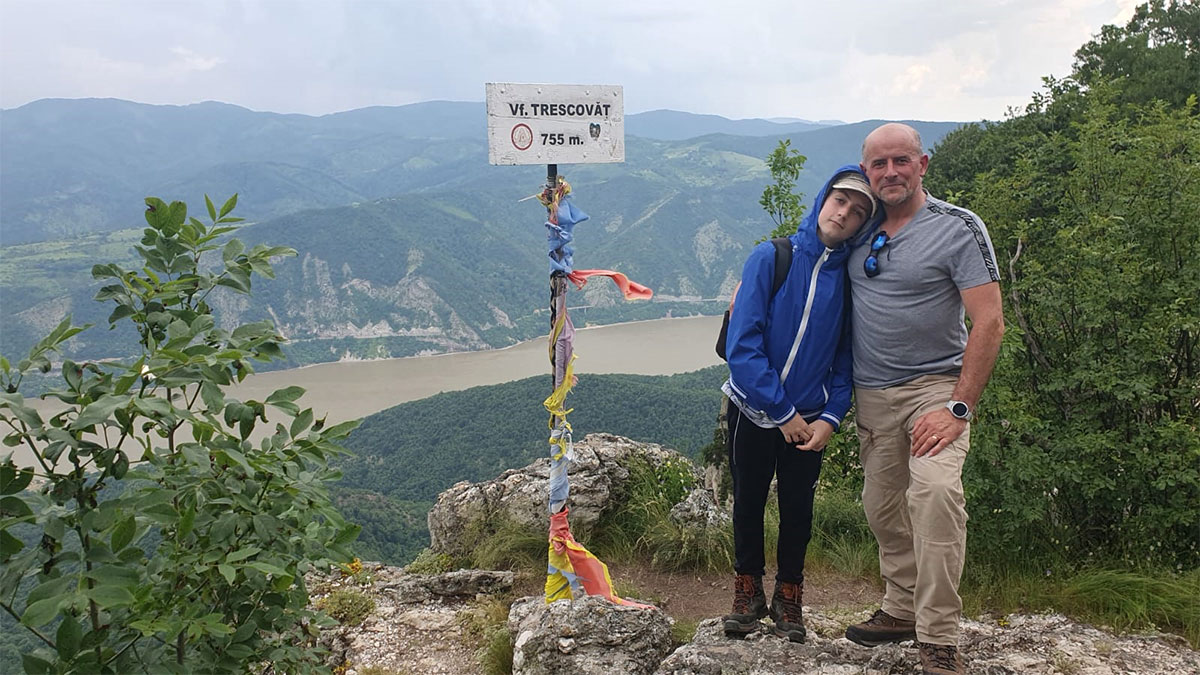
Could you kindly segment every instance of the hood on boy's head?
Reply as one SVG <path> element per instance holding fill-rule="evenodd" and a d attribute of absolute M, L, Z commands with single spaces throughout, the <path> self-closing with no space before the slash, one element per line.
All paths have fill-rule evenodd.
<path fill-rule="evenodd" d="M 806 214 L 799 229 L 816 232 L 818 215 L 830 191 L 836 189 L 856 190 L 866 195 L 869 199 L 872 207 L 872 211 L 856 234 L 847 239 L 847 243 L 857 244 L 857 240 L 865 233 L 870 231 L 874 225 L 877 217 L 882 212 L 875 197 L 871 191 L 865 175 L 856 163 L 843 166 L 834 172 L 826 182 L 815 198 L 812 206 Z"/>
<path fill-rule="evenodd" d="M 867 197 L 870 205 L 870 210 L 865 220 L 869 221 L 874 215 L 878 206 L 877 201 L 871 190 L 866 178 L 862 174 L 848 172 L 835 175 L 829 190 L 838 189 L 858 192 Z"/>

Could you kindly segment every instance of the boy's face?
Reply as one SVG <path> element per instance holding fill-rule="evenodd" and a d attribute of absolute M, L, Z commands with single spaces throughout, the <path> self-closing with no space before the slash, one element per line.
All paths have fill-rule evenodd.
<path fill-rule="evenodd" d="M 871 209 L 870 201 L 866 196 L 858 192 L 850 190 L 834 189 L 827 197 L 818 215 L 818 236 L 825 245 L 831 247 L 838 245 L 857 232 L 866 220 Z"/>

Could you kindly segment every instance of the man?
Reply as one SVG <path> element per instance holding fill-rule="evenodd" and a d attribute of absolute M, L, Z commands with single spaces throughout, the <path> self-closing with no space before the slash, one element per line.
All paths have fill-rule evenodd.
<path fill-rule="evenodd" d="M 969 445 L 969 424 L 996 359 L 1004 329 L 998 267 L 985 227 L 975 214 L 929 195 L 921 184 L 929 162 L 915 128 L 893 123 L 880 126 L 865 138 L 861 167 L 886 212 L 880 227 L 852 254 L 848 265 L 852 294 L 852 325 L 856 414 L 864 476 L 863 504 L 879 546 L 881 575 L 886 583 L 882 607 L 871 619 L 847 628 L 846 638 L 866 646 L 916 639 L 924 673 L 963 673 L 957 643 L 961 601 L 958 592 L 966 545 L 966 521 L 961 472 Z M 968 334 L 963 310 L 973 325 Z"/>
<path fill-rule="evenodd" d="M 746 263 L 730 317 L 726 345 L 730 376 L 722 389 L 730 399 L 728 449 L 734 496 L 735 576 L 733 610 L 722 618 L 725 633 L 736 638 L 760 630 L 760 619 L 771 614 L 774 634 L 798 643 L 805 639 L 802 606 L 803 568 L 811 531 L 814 495 L 824 448 L 851 405 L 851 359 L 847 324 L 845 267 L 850 248 L 846 242 L 875 217 L 876 203 L 864 174 L 851 164 L 836 171 L 821 190 L 797 232 L 787 239 L 791 249 L 789 271 L 781 285 L 775 286 L 777 255 L 774 242 L 764 242 L 754 249 Z M 772 601 L 768 607 L 761 579 L 765 573 L 764 512 L 772 479 L 777 477 L 780 525 L 777 555 L 778 568 Z"/>

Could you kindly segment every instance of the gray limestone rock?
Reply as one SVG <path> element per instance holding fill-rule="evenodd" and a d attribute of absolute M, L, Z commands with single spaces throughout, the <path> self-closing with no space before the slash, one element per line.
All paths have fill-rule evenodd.
<path fill-rule="evenodd" d="M 549 462 L 548 456 L 520 469 L 506 471 L 495 479 L 478 483 L 459 482 L 442 493 L 428 515 L 432 551 L 456 555 L 468 554 L 498 522 L 506 521 L 538 531 L 547 531 L 549 515 L 547 509 Z M 654 444 L 638 442 L 608 434 L 591 434 L 574 444 L 575 457 L 569 468 L 570 494 L 570 520 L 573 528 L 584 529 L 593 525 L 620 494 L 629 476 L 628 465 L 637 458 L 658 466 L 670 459 L 692 467 L 690 460 L 676 452 Z"/>
<path fill-rule="evenodd" d="M 679 526 L 701 529 L 730 527 L 732 520 L 729 512 L 719 507 L 708 488 L 696 488 L 686 498 L 675 505 L 670 512 L 670 516 Z"/>
<path fill-rule="evenodd" d="M 1013 615 L 998 621 L 962 621 L 960 644 L 967 672 L 991 675 L 1014 675 L 1028 673 L 1091 675 L 1200 673 L 1200 654 L 1190 649 L 1180 637 L 1159 635 L 1113 635 L 1054 614 L 1044 615 Z M 708 619 L 699 625 L 695 638 L 666 658 L 655 672 L 659 675 L 761 675 L 781 673 L 833 675 L 913 673 L 918 667 L 917 651 L 912 641 L 866 649 L 841 637 L 846 624 L 868 616 L 832 618 L 805 607 L 805 621 L 810 630 L 805 644 L 791 644 L 764 631 L 740 640 L 725 638 L 719 619 Z"/>
<path fill-rule="evenodd" d="M 586 596 L 573 601 L 562 600 L 546 605 L 542 597 L 529 597 L 518 600 L 511 607 L 508 622 L 514 641 L 513 675 L 546 675 L 556 673 L 607 675 L 612 673 L 651 674 L 671 648 L 670 619 L 658 608 L 644 609 L 617 605 L 596 596 Z"/>

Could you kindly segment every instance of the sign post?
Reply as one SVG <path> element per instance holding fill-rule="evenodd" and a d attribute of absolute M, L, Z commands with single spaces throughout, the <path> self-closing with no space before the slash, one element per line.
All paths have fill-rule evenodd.
<path fill-rule="evenodd" d="M 573 227 L 589 217 L 569 202 L 570 186 L 558 173 L 558 164 L 624 162 L 623 89 L 614 85 L 557 85 L 486 83 L 489 161 L 492 165 L 547 165 L 546 187 L 536 196 L 547 209 L 546 223 L 550 272 L 550 312 L 549 355 L 553 388 L 543 404 L 549 414 L 550 473 L 548 483 L 549 537 L 548 568 L 545 595 L 547 603 L 581 594 L 600 595 L 618 604 L 638 605 L 619 597 L 613 590 L 607 567 L 573 538 L 568 525 L 568 467 L 573 455 L 565 398 L 573 385 L 574 329 L 566 308 L 568 280 L 581 288 L 589 276 L 602 275 L 613 278 L 627 298 L 650 298 L 652 291 L 611 270 L 580 270 L 573 268 Z"/>

